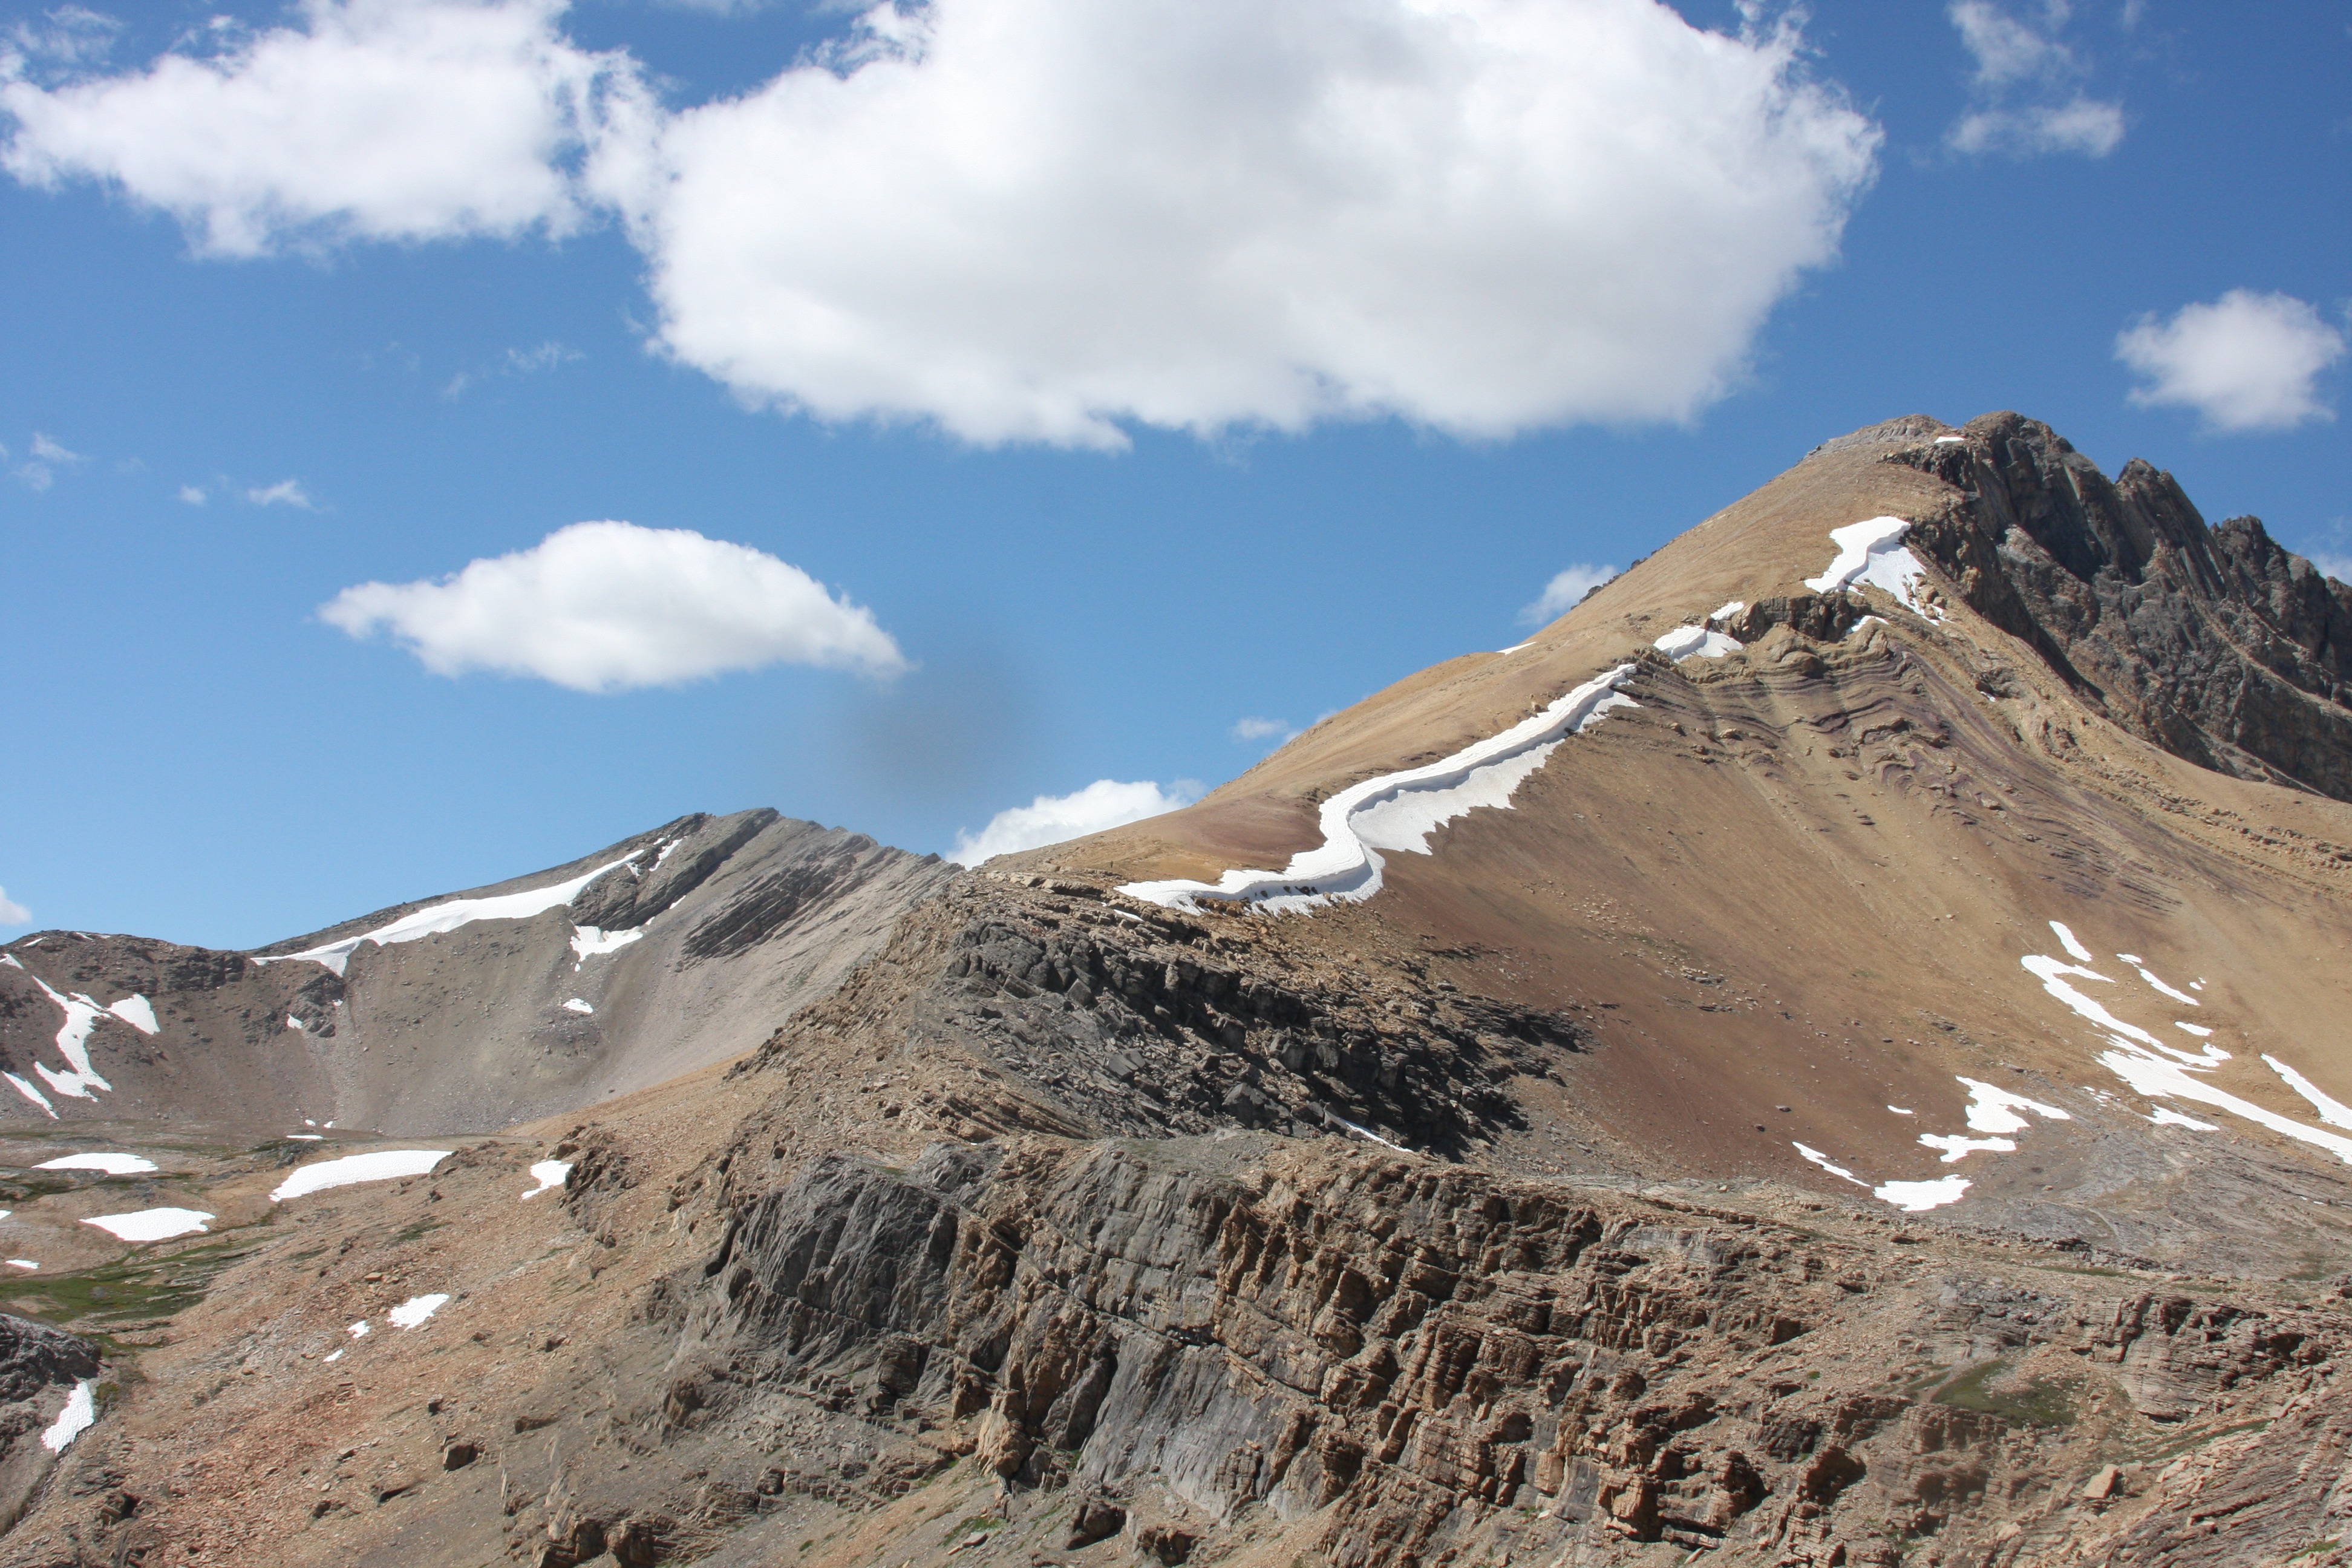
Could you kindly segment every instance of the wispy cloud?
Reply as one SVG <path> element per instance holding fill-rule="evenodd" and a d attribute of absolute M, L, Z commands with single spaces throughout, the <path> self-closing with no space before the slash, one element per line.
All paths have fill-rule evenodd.
<path fill-rule="evenodd" d="M 298 479 L 289 478 L 270 485 L 251 487 L 245 491 L 246 500 L 259 506 L 283 505 L 305 510 L 316 510 L 316 504 Z"/>
<path fill-rule="evenodd" d="M 1231 728 L 1231 736 L 1235 742 L 1253 742 L 1277 737 L 1286 742 L 1299 732 L 1286 720 L 1252 716 L 1237 720 Z"/>
<path fill-rule="evenodd" d="M 454 401 L 489 375 L 524 376 L 542 373 L 584 359 L 584 353 L 557 341 L 548 341 L 531 349 L 509 348 L 485 368 L 457 372 L 443 387 L 442 396 Z"/>
<path fill-rule="evenodd" d="M 177 497 L 182 502 L 194 506 L 202 506 L 206 504 L 208 498 L 207 491 L 203 488 L 194 485 L 184 484 L 178 488 Z"/>
<path fill-rule="evenodd" d="M 84 456 L 70 450 L 46 434 L 36 432 L 30 439 L 27 459 L 11 470 L 19 481 L 37 493 L 51 488 L 60 469 L 69 469 L 88 460 Z M 0 458 L 5 456 L 5 448 L 0 448 Z"/>
<path fill-rule="evenodd" d="M 2073 15 L 2068 0 L 2045 0 L 2021 15 L 1995 0 L 1955 0 L 1947 12 L 1973 63 L 1969 108 L 1947 133 L 1947 145 L 1966 154 L 1995 153 L 2014 157 L 2070 153 L 2104 158 L 2124 139 L 2126 125 L 2120 102 L 2088 96 L 2082 87 L 2090 71 L 2086 59 L 2061 37 Z"/>
<path fill-rule="evenodd" d="M 1616 565 L 1578 563 L 1565 568 L 1551 578 L 1538 599 L 1519 611 L 1518 619 L 1522 625 L 1538 626 L 1547 624 L 1573 607 L 1593 590 L 1620 574 Z"/>
<path fill-rule="evenodd" d="M 2213 302 L 2187 304 L 2167 320 L 2147 315 L 2117 335 L 2116 355 L 2144 379 L 2128 395 L 2136 405 L 2179 407 L 2196 411 L 2210 431 L 2231 434 L 2284 430 L 2335 416 L 2318 391 L 2318 378 L 2346 353 L 2346 335 L 2323 319 L 2314 305 L 2288 295 L 2233 289 Z"/>
<path fill-rule="evenodd" d="M 0 926 L 19 925 L 31 922 L 31 913 L 24 905 L 8 898 L 4 888 L 0 888 Z"/>

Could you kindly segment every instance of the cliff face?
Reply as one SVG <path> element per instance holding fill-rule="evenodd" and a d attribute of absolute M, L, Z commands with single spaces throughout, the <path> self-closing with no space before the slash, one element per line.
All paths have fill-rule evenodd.
<path fill-rule="evenodd" d="M 2271 541 L 2258 520 L 2240 516 L 2210 529 L 2171 476 L 2135 458 L 2111 481 L 2046 425 L 2005 412 L 1971 421 L 1958 440 L 1908 447 L 1895 457 L 1955 486 L 1963 495 L 1947 517 L 1924 522 L 1913 534 L 1956 581 L 1972 609 L 2034 646 L 2111 719 L 2179 756 L 2243 776 L 2297 784 L 2340 799 L 2352 799 L 2352 590 Z"/>

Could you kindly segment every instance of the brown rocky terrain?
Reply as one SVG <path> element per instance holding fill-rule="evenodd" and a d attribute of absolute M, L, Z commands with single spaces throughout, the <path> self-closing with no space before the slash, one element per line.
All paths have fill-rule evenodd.
<path fill-rule="evenodd" d="M 544 912 L 352 952 L 339 1034 L 369 1028 L 369 1073 L 308 1086 L 320 1058 L 162 1033 L 185 1071 L 275 1072 L 365 1110 L 315 1142 L 256 1136 L 275 1124 L 16 1120 L 9 1157 L 30 1168 L 69 1146 L 141 1150 L 154 1172 L 24 1172 L 5 1240 L 44 1254 L 0 1298 L 96 1345 L 99 1412 L 0 1542 L 0 1563 L 286 1563 L 1328 1564 L 2343 1563 L 2352 1415 L 2336 1363 L 2352 1333 L 2352 1063 L 2342 1047 L 2352 810 L 2342 799 L 2341 587 L 2275 548 L 2249 519 L 2208 530 L 2168 477 L 2137 464 L 2110 484 L 2042 426 L 2000 414 L 1958 429 L 1915 417 L 1843 438 L 1675 542 L 1518 649 L 1463 657 L 1339 713 L 1186 812 L 961 873 L 774 818 L 690 818 L 491 895 L 625 862 Z M 1618 705 L 1384 859 L 1376 894 L 1279 915 L 1244 898 L 1120 890 L 1284 863 L 1322 840 L 1327 801 L 1505 731 L 1620 665 Z M 54 939 L 0 971 L 107 1003 L 148 975 L 161 1020 L 183 951 Z M 594 1064 L 499 1100 L 523 1019 L 603 963 Z M 1916 581 L 1830 583 L 1833 530 L 1887 514 L 1907 521 Z M 444 1152 L 428 1172 L 301 1193 L 288 1176 L 387 1142 Z M 83 1223 L 142 1205 L 201 1210 L 205 1233 L 121 1247 Z M 220 955 L 236 987 L 317 986 L 323 966 Z M 278 960 L 391 924 L 407 905 L 256 956 Z M 1677 658 L 1658 639 L 1708 622 L 1740 645 Z M 647 932 L 605 958 L 569 949 L 580 927 Z M 446 1096 L 446 1070 L 504 1120 Z"/>

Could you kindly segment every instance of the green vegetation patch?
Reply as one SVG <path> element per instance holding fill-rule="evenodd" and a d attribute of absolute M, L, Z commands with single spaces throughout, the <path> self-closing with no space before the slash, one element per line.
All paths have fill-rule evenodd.
<path fill-rule="evenodd" d="M 2065 1383 L 2032 1376 L 2016 1387 L 1995 1387 L 1994 1383 L 2011 1370 L 2007 1360 L 1993 1360 L 1967 1370 L 1939 1388 L 1934 1395 L 1935 1403 L 1997 1416 L 2012 1425 L 2063 1426 L 2075 1420 L 2074 1392 Z"/>
<path fill-rule="evenodd" d="M 108 1354 L 117 1353 L 110 1332 L 167 1320 L 200 1301 L 222 1269 L 258 1250 L 261 1239 L 233 1235 L 220 1237 L 161 1255 L 147 1251 L 87 1270 L 0 1279 L 0 1308 L 97 1339 Z"/>

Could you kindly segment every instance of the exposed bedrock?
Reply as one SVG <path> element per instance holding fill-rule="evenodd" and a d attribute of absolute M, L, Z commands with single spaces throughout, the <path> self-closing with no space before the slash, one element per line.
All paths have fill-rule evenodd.
<path fill-rule="evenodd" d="M 1019 1088 L 990 1100 L 969 1097 L 929 1108 L 940 1125 L 971 1137 L 1027 1129 L 1072 1136 L 1164 1136 L 1240 1127 L 1296 1134 L 1343 1129 L 1458 1156 L 1525 1115 L 1507 1087 L 1515 1077 L 1551 1074 L 1586 1038 L 1574 1018 L 1427 984 L 1410 973 L 1304 965 L 1265 951 L 1278 938 L 1250 915 L 1218 911 L 1195 919 L 1111 907 L 1094 888 L 1020 876 L 1011 884 L 982 877 L 908 917 L 878 963 L 778 1034 L 741 1072 L 789 1067 L 803 1032 L 869 1042 L 885 1057 L 942 1044 L 993 1060 Z"/>
<path fill-rule="evenodd" d="M 2342 1325 L 2324 1311 L 2265 1311 L 2135 1292 L 2119 1298 L 1920 1267 L 1745 1216 L 1518 1182 L 1333 1143 L 1294 1144 L 1247 1135 L 1158 1143 L 936 1145 L 906 1172 L 836 1154 L 742 1205 L 719 1250 L 662 1294 L 681 1333 L 667 1404 L 719 1426 L 769 1387 L 824 1387 L 868 1421 L 940 1431 L 1015 1490 L 1076 1486 L 1087 1499 L 1170 1493 L 1215 1530 L 1259 1509 L 1291 1521 L 1318 1513 L 1316 1550 L 1344 1567 L 1450 1561 L 1450 1554 L 1665 1541 L 1783 1562 L 1893 1562 L 1930 1536 L 1945 1561 L 2011 1561 L 2029 1532 L 2170 1541 L 2204 1494 L 2191 1467 L 2118 1468 L 2111 1487 L 2156 1509 L 2127 1518 L 2080 1508 L 2082 1474 L 2117 1434 L 2244 1406 L 2279 1407 L 2341 1448 L 2352 1424 L 2315 1368 L 2336 1350 Z M 2281 1541 L 2317 1523 L 2333 1492 L 2284 1470 L 2263 1494 Z"/>
<path fill-rule="evenodd" d="M 2342 800 L 2352 796 L 2352 590 L 2272 541 L 2258 520 L 2242 516 L 2210 528 L 2171 475 L 2135 458 L 2112 480 L 2044 424 L 2003 412 L 1971 421 L 1963 442 L 1925 443 L 1888 454 L 1957 486 L 1964 498 L 1946 516 L 1916 523 L 1910 540 L 1958 582 L 1972 608 L 2032 646 L 2117 723 L 2187 759 L 2242 776 L 2296 783 Z"/>

